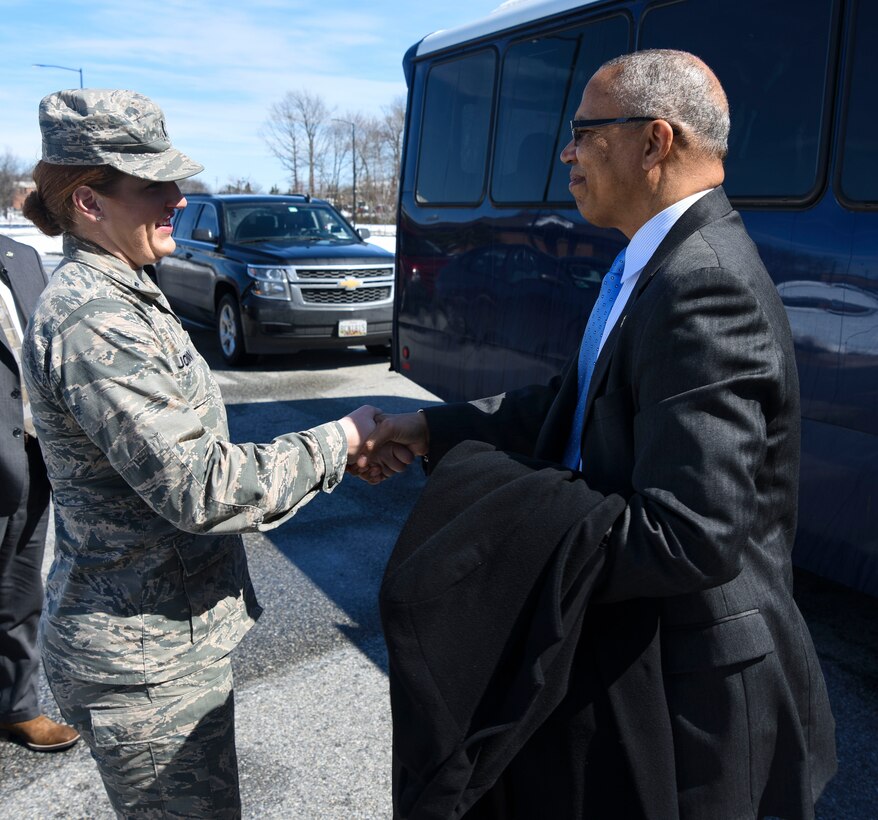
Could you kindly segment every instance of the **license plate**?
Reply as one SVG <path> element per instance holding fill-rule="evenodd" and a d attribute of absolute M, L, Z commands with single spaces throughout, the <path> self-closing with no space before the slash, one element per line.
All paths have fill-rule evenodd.
<path fill-rule="evenodd" d="M 362 336 L 367 335 L 367 320 L 341 320 L 339 323 L 339 338 Z"/>

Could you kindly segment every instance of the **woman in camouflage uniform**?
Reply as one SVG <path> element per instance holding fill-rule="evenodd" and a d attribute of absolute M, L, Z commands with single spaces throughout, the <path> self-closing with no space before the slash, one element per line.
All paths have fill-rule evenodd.
<path fill-rule="evenodd" d="M 240 815 L 229 653 L 259 615 L 239 532 L 276 528 L 319 491 L 331 492 L 374 423 L 374 408 L 365 407 L 340 420 L 279 437 L 267 444 L 231 444 L 218 384 L 149 274 L 149 266 L 175 248 L 169 220 L 186 202 L 176 182 L 203 169 L 171 146 L 159 107 L 134 92 L 83 90 L 49 94 L 39 105 L 44 157 L 33 173 L 38 188 L 28 199 L 24 211 L 47 235 L 64 234 L 64 259 L 41 297 L 22 347 L 26 382 L 54 496 L 56 539 L 41 629 L 42 655 L 52 689 L 66 719 L 80 730 L 91 749 L 116 812 L 123 817 L 236 817 Z"/>

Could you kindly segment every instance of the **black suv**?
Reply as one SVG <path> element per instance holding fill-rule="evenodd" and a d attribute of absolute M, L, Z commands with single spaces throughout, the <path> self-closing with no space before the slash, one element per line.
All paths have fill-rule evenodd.
<path fill-rule="evenodd" d="M 373 353 L 385 353 L 391 337 L 394 271 L 394 255 L 364 241 L 369 231 L 355 231 L 328 202 L 301 195 L 187 195 L 188 206 L 175 214 L 173 228 L 176 250 L 156 265 L 157 283 L 181 317 L 215 326 L 223 357 L 231 365 L 243 364 L 251 354 L 291 352 L 308 347 L 365 345 Z"/>

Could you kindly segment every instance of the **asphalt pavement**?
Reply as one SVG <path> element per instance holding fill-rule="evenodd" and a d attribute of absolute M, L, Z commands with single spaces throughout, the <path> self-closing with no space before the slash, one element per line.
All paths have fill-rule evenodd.
<path fill-rule="evenodd" d="M 374 488 L 347 477 L 331 496 L 320 496 L 282 527 L 267 533 L 245 536 L 253 581 L 266 612 L 233 655 L 236 681 L 236 723 L 244 818 L 323 819 L 390 818 L 390 724 L 385 653 L 375 600 L 382 573 L 400 526 L 424 482 L 418 469 Z M 230 371 L 220 362 L 211 334 L 193 330 L 193 338 L 214 369 L 227 404 L 233 441 L 261 441 L 334 418 L 365 402 L 392 411 L 413 409 L 435 399 L 362 350 L 324 351 L 263 360 L 248 368 Z M 818 647 L 838 724 L 840 771 L 819 804 L 821 820 L 865 820 L 878 814 L 878 601 L 807 576 L 797 577 L 800 602 Z M 0 740 L 0 820 L 96 819 L 113 818 L 93 762 L 82 743 L 65 753 L 42 756 Z M 47 712 L 58 716 L 50 695 L 42 683 Z"/>

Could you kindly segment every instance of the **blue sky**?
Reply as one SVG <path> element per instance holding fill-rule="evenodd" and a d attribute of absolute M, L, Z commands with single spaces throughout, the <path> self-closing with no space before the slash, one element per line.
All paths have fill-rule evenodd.
<path fill-rule="evenodd" d="M 341 118 L 347 112 L 380 113 L 394 98 L 406 94 L 400 62 L 407 48 L 431 32 L 472 22 L 489 14 L 502 0 L 372 0 L 366 3 L 349 0 L 170 0 L 152 4 L 130 3 L 125 0 L 69 0 L 60 3 L 37 0 L 0 0 L 3 24 L 0 39 L 1 109 L 0 147 L 31 163 L 39 158 L 40 138 L 37 120 L 38 101 L 49 92 L 80 85 L 76 71 L 32 67 L 35 62 L 82 68 L 86 87 L 130 88 L 153 98 L 165 112 L 169 132 L 174 144 L 206 167 L 201 177 L 211 188 L 244 176 L 268 190 L 274 182 L 284 187 L 288 180 L 279 162 L 272 157 L 259 134 L 273 102 L 279 101 L 286 91 L 303 87 L 320 94 Z"/>

